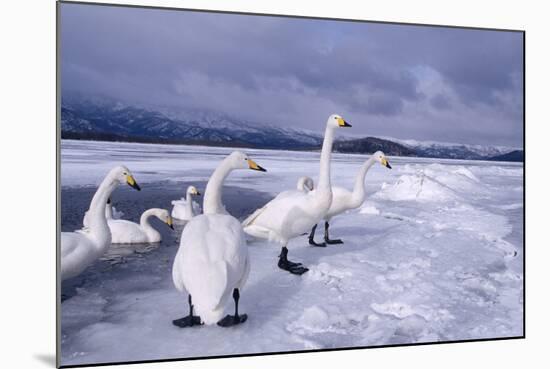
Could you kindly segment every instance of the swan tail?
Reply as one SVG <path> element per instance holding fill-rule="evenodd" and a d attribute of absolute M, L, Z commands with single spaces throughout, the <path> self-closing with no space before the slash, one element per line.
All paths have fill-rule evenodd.
<path fill-rule="evenodd" d="M 201 291 L 197 291 L 198 293 L 192 293 L 194 304 L 197 312 L 204 324 L 208 325 L 217 323 L 223 316 L 225 304 L 232 290 L 228 284 L 228 265 L 224 262 L 219 260 L 213 268 L 209 268 L 208 272 L 203 277 Z"/>
<path fill-rule="evenodd" d="M 212 310 L 203 311 L 198 309 L 198 306 L 197 309 L 197 313 L 200 317 L 201 321 L 206 325 L 211 325 L 215 324 L 221 320 L 223 316 L 224 311 L 223 307 Z"/>

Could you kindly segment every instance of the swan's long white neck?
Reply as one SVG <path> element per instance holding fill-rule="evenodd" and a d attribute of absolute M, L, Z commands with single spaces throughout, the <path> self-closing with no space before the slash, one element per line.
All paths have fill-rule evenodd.
<path fill-rule="evenodd" d="M 366 196 L 366 192 L 364 183 L 366 174 L 372 166 L 376 161 L 375 157 L 371 156 L 362 166 L 357 174 L 352 195 L 352 206 L 356 206 L 356 207 L 360 206 L 363 202 Z"/>
<path fill-rule="evenodd" d="M 230 157 L 226 157 L 215 170 L 208 181 L 205 191 L 203 203 L 203 214 L 212 214 L 223 213 L 223 205 L 221 200 L 223 183 L 225 179 L 231 171 L 232 169 L 230 165 Z"/>
<path fill-rule="evenodd" d="M 149 209 L 145 211 L 141 214 L 140 221 L 140 225 L 146 234 L 151 238 L 153 236 L 161 234 L 154 228 L 152 226 L 149 222 L 149 218 L 152 216 L 157 216 L 158 218 L 158 214 L 156 209 Z"/>
<path fill-rule="evenodd" d="M 193 214 L 193 208 L 192 204 L 193 200 L 193 196 L 191 193 L 187 192 L 186 195 L 186 203 L 185 205 L 188 212 L 188 214 Z"/>
<path fill-rule="evenodd" d="M 330 174 L 331 156 L 334 134 L 334 128 L 328 125 L 325 132 L 322 148 L 320 162 L 320 169 L 317 190 L 317 192 L 331 192 L 331 181 Z"/>
<path fill-rule="evenodd" d="M 111 175 L 108 175 L 102 182 L 96 191 L 91 201 L 88 213 L 89 215 L 89 225 L 90 233 L 94 238 L 104 237 L 108 238 L 107 244 L 110 244 L 111 238 L 111 234 L 105 214 L 105 209 L 109 198 L 111 194 L 118 185 L 118 181 L 114 180 Z M 96 241 L 105 241 L 99 239 Z M 104 242 L 100 242 L 102 245 Z"/>

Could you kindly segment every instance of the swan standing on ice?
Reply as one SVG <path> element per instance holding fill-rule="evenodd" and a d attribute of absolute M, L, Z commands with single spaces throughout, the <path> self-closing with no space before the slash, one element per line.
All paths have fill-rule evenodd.
<path fill-rule="evenodd" d="M 108 200 L 111 194 L 118 185 L 125 182 L 136 190 L 141 190 L 128 168 L 123 166 L 119 166 L 112 169 L 107 175 L 98 188 L 92 199 L 88 212 L 88 228 L 78 231 L 61 233 L 61 278 L 64 280 L 76 276 L 82 272 L 105 252 L 111 243 L 111 234 L 105 214 L 105 208 Z"/>
<path fill-rule="evenodd" d="M 332 187 L 333 196 L 331 205 L 327 213 L 324 218 L 325 224 L 324 243 L 316 243 L 314 240 L 314 236 L 317 224 L 314 225 L 309 236 L 309 243 L 314 246 L 324 247 L 328 244 L 340 244 L 344 242 L 339 239 L 331 240 L 329 237 L 329 223 L 331 218 L 348 210 L 355 209 L 362 205 L 366 196 L 366 192 L 364 183 L 366 174 L 375 162 L 378 162 L 382 165 L 390 169 L 391 167 L 383 152 L 377 151 L 362 165 L 356 177 L 353 191 L 348 191 L 347 189 L 340 187 Z"/>
<path fill-rule="evenodd" d="M 160 233 L 150 225 L 149 218 L 154 216 L 156 217 L 165 223 L 172 229 L 174 229 L 171 216 L 166 209 L 153 208 L 145 211 L 141 216 L 139 224 L 127 220 L 119 219 L 108 219 L 108 223 L 112 236 L 111 244 L 156 243 L 161 242 L 162 238 Z"/>
<path fill-rule="evenodd" d="M 193 200 L 192 196 L 201 196 L 200 192 L 193 186 L 188 186 L 186 193 L 186 197 L 179 200 L 174 200 L 171 202 L 173 206 L 172 213 L 172 218 L 179 220 L 185 221 L 189 221 L 193 217 L 199 214 L 201 210 L 199 204 Z"/>
<path fill-rule="evenodd" d="M 334 132 L 338 127 L 352 127 L 343 118 L 337 115 L 332 115 L 327 119 L 325 134 L 321 154 L 318 188 L 314 191 L 308 192 L 297 190 L 286 191 L 281 193 L 263 207 L 252 214 L 243 222 L 244 231 L 251 236 L 277 242 L 282 245 L 278 266 L 282 269 L 299 275 L 310 270 L 299 263 L 294 263 L 288 260 L 287 256 L 288 252 L 287 245 L 290 239 L 308 233 L 313 226 L 323 219 L 331 205 L 332 197 L 330 174 L 330 163 Z"/>
<path fill-rule="evenodd" d="M 174 284 L 179 291 L 188 293 L 189 315 L 180 319 L 174 320 L 173 324 L 183 328 L 203 323 L 208 325 L 216 323 L 221 326 L 226 327 L 242 323 L 247 320 L 247 315 L 238 315 L 239 291 L 246 281 L 250 267 L 245 235 L 238 220 L 225 212 L 221 199 L 223 181 L 232 170 L 239 169 L 265 170 L 242 152 L 235 151 L 224 159 L 211 176 L 206 187 L 203 206 L 205 213 L 192 218 L 182 232 L 180 246 L 175 258 L 172 273 Z M 226 302 L 232 292 L 235 305 L 235 314 L 221 319 Z M 198 316 L 192 315 L 195 308 Z"/>

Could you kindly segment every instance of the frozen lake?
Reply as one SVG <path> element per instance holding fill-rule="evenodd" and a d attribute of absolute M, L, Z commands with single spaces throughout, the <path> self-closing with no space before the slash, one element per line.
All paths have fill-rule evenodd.
<path fill-rule="evenodd" d="M 367 200 L 361 208 L 334 218 L 331 224 L 331 237 L 343 239 L 345 243 L 324 248 L 309 247 L 306 237 L 294 239 L 289 245 L 289 258 L 306 264 L 311 270 L 300 277 L 279 270 L 276 265 L 279 245 L 263 242 L 250 242 L 251 274 L 241 294 L 240 310 L 248 314 L 249 320 L 242 325 L 227 329 L 215 326 L 179 329 L 170 322 L 187 314 L 187 298 L 174 288 L 171 277 L 172 262 L 179 244 L 180 224 L 174 232 L 160 222 L 153 223 L 163 235 L 163 242 L 157 246 L 144 245 L 109 253 L 78 277 L 64 282 L 62 310 L 62 365 L 174 358 L 326 348 L 519 336 L 523 333 L 523 164 L 391 157 L 392 171 L 376 164 L 366 176 Z M 81 227 L 82 217 L 97 186 L 109 169 L 118 164 L 127 164 L 142 188 L 141 193 L 122 186 L 112 196 L 114 206 L 125 213 L 124 218 L 137 221 L 144 210 L 153 207 L 170 208 L 170 201 L 182 197 L 188 184 L 194 184 L 202 192 L 210 174 L 231 148 L 73 141 L 61 142 L 62 231 L 70 231 Z M 317 178 L 319 153 L 242 149 L 269 172 L 234 171 L 225 183 L 224 202 L 230 213 L 242 219 L 281 191 L 292 188 L 301 175 Z M 364 155 L 333 154 L 332 183 L 351 189 L 359 166 L 369 157 Z"/>

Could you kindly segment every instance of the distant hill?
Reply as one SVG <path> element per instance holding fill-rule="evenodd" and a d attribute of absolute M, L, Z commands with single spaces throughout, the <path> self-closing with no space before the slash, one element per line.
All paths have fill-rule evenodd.
<path fill-rule="evenodd" d="M 322 136 L 312 132 L 288 128 L 283 128 L 235 119 L 221 114 L 194 111 L 186 112 L 164 112 L 126 105 L 121 103 L 98 98 L 94 99 L 63 98 L 61 110 L 61 124 L 62 138 L 109 140 L 143 142 L 198 144 L 221 146 L 235 146 L 276 149 L 294 149 L 299 150 L 316 148 L 322 141 Z"/>
<path fill-rule="evenodd" d="M 384 139 L 372 137 L 364 137 L 366 138 L 343 140 L 345 141 L 339 140 L 334 143 L 334 150 L 343 153 L 357 153 L 361 154 L 366 153 L 373 153 L 377 151 L 383 151 L 386 155 L 401 156 L 417 156 L 416 151 L 398 143 Z"/>
<path fill-rule="evenodd" d="M 77 139 L 158 143 L 189 144 L 294 150 L 319 150 L 322 143 L 322 131 L 318 132 L 282 127 L 239 119 L 215 112 L 194 110 L 182 111 L 140 107 L 123 103 L 109 98 L 68 94 L 62 96 L 61 119 L 61 137 L 67 139 Z M 515 161 L 523 161 L 523 151 L 503 147 L 415 141 L 390 138 L 365 137 L 338 139 L 334 144 L 335 152 L 369 154 L 379 150 L 388 155 L 460 159 Z"/>
<path fill-rule="evenodd" d="M 524 160 L 524 151 L 522 150 L 514 150 L 514 151 L 504 154 L 491 157 L 486 160 L 496 161 L 515 162 L 523 162 Z"/>

